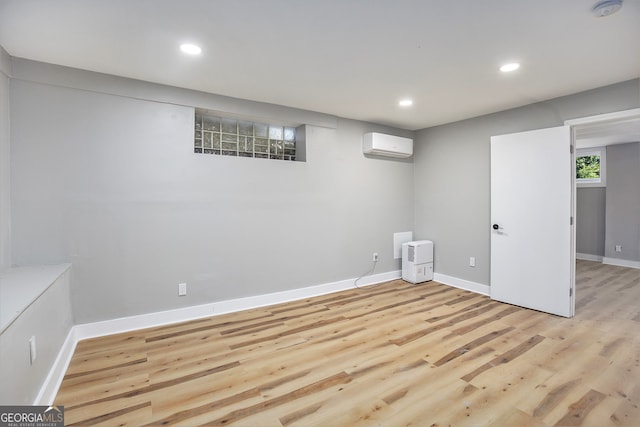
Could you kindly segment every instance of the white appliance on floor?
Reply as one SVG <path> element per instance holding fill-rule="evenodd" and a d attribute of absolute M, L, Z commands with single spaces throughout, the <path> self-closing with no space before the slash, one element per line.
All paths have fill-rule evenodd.
<path fill-rule="evenodd" d="M 402 279 L 415 284 L 431 280 L 433 279 L 433 242 L 429 240 L 406 242 L 402 246 Z"/>

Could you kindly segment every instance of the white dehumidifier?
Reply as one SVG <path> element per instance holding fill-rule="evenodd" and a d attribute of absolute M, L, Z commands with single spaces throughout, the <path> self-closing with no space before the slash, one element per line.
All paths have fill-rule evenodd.
<path fill-rule="evenodd" d="M 415 284 L 431 280 L 433 279 L 433 242 L 429 240 L 406 242 L 402 246 L 402 279 Z"/>

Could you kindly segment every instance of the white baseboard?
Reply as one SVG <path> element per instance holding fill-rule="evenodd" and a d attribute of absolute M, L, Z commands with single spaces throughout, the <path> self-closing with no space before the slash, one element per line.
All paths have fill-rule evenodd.
<path fill-rule="evenodd" d="M 44 382 L 33 404 L 36 405 L 52 405 L 58 390 L 61 384 L 76 347 L 78 340 L 75 334 L 74 325 L 70 330 Z"/>
<path fill-rule="evenodd" d="M 603 262 L 603 256 L 590 254 L 580 253 L 576 253 L 576 259 L 581 260 L 592 261 L 599 262 Z"/>
<path fill-rule="evenodd" d="M 441 283 L 458 288 L 466 290 L 488 296 L 490 295 L 490 286 L 450 276 L 438 273 L 434 273 L 434 280 Z"/>
<path fill-rule="evenodd" d="M 159 326 L 223 314 L 278 304 L 355 288 L 355 278 L 308 287 L 254 296 L 217 302 L 171 310 L 151 313 L 74 326 L 77 340 L 102 336 Z M 401 271 L 393 271 L 364 277 L 359 280 L 358 286 L 366 286 L 401 278 Z"/>
<path fill-rule="evenodd" d="M 638 261 L 629 260 L 613 258 L 608 257 L 604 257 L 602 261 L 605 264 L 633 268 L 640 269 L 640 262 Z"/>
<path fill-rule="evenodd" d="M 346 280 L 274 293 L 229 300 L 165 311 L 78 325 L 72 327 L 46 379 L 39 392 L 34 405 L 51 405 L 55 398 L 69 364 L 78 341 L 80 340 L 164 325 L 245 310 L 313 297 L 355 288 L 355 278 Z M 365 276 L 358 280 L 358 288 L 401 278 L 401 270 Z"/>
<path fill-rule="evenodd" d="M 285 291 L 200 305 L 165 311 L 78 325 L 72 327 L 33 405 L 49 405 L 53 403 L 77 344 L 80 340 L 192 320 L 207 317 L 283 303 L 355 288 L 355 278 L 341 281 Z M 489 295 L 489 286 L 437 273 L 434 273 L 434 280 L 438 282 L 458 288 L 485 295 Z M 401 278 L 401 270 L 365 276 L 359 280 L 358 287 L 368 286 Z"/>

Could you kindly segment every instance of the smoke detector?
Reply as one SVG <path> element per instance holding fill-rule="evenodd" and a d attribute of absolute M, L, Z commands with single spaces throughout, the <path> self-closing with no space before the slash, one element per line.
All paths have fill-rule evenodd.
<path fill-rule="evenodd" d="M 622 0 L 599 0 L 592 8 L 592 12 L 595 17 L 605 17 L 613 14 L 619 10 L 622 6 Z"/>

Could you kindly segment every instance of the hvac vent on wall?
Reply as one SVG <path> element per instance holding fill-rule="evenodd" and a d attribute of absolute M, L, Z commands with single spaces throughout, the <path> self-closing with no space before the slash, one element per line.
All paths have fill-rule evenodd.
<path fill-rule="evenodd" d="M 413 139 L 372 132 L 369 133 L 365 133 L 363 137 L 363 153 L 371 155 L 400 158 L 405 158 L 410 157 L 413 153 Z"/>

